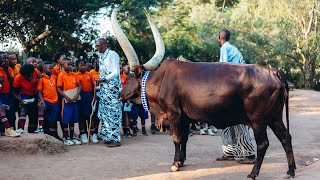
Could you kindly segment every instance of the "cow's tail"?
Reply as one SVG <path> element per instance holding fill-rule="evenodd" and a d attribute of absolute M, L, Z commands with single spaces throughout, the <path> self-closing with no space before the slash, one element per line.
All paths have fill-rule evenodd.
<path fill-rule="evenodd" d="M 289 134 L 289 88 L 288 83 L 286 79 L 284 79 L 286 92 L 287 92 L 286 95 L 285 103 L 286 105 L 285 104 L 286 111 L 286 115 L 287 129 Z"/>
<path fill-rule="evenodd" d="M 286 116 L 287 130 L 289 134 L 289 87 L 288 83 L 286 79 L 280 72 L 280 71 L 277 70 L 277 75 L 281 82 L 284 83 L 285 88 L 284 97 L 283 97 L 285 102 Z"/>

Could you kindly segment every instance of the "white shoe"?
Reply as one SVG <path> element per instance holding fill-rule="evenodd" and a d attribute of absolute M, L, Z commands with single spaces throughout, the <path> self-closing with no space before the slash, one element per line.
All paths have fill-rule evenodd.
<path fill-rule="evenodd" d="M 24 132 L 24 130 L 20 128 L 20 129 L 15 130 L 16 133 L 23 134 Z"/>
<path fill-rule="evenodd" d="M 80 138 L 81 142 L 84 143 L 88 143 L 87 133 L 86 135 L 85 133 L 81 135 Z"/>
<path fill-rule="evenodd" d="M 38 126 L 38 128 L 33 132 L 36 133 L 43 133 L 44 131 L 42 127 L 43 126 Z"/>
<path fill-rule="evenodd" d="M 208 133 L 210 136 L 214 136 L 215 134 L 212 129 L 208 129 Z"/>
<path fill-rule="evenodd" d="M 5 136 L 12 137 L 16 137 L 20 136 L 20 133 L 15 132 L 13 129 L 9 128 L 5 129 Z"/>
<path fill-rule="evenodd" d="M 90 136 L 90 141 L 93 143 L 99 143 L 99 141 L 97 135 L 98 134 L 94 134 Z"/>
<path fill-rule="evenodd" d="M 213 133 L 217 133 L 217 131 L 218 131 L 216 127 L 212 126 L 210 126 L 210 130 L 211 129 Z"/>
<path fill-rule="evenodd" d="M 82 144 L 80 140 L 76 137 L 74 137 L 70 140 L 76 145 L 81 145 Z"/>
<path fill-rule="evenodd" d="M 206 133 L 205 129 L 200 129 L 200 135 L 206 135 Z"/>
<path fill-rule="evenodd" d="M 69 138 L 64 139 L 66 138 L 63 138 L 63 141 L 65 145 L 70 146 L 74 145 L 73 141 L 68 137 Z"/>

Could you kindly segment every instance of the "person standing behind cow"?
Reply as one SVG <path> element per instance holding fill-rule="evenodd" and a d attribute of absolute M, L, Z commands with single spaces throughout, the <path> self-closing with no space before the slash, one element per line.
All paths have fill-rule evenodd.
<path fill-rule="evenodd" d="M 122 125 L 123 129 L 124 137 L 131 137 L 132 135 L 129 128 L 130 124 L 129 118 L 128 115 L 129 112 L 126 109 L 125 111 L 126 107 L 130 106 L 130 101 L 128 100 L 122 102 L 123 106 L 122 115 Z M 130 69 L 129 65 L 124 65 L 120 66 L 120 71 L 121 75 L 120 75 L 122 87 L 123 89 L 126 84 L 126 79 L 128 74 L 129 76 L 130 70 Z M 126 105 L 128 106 L 125 106 Z"/>
<path fill-rule="evenodd" d="M 217 161 L 232 160 L 236 158 L 244 158 L 237 162 L 245 164 L 250 164 L 255 162 L 255 151 L 253 143 L 253 139 L 249 131 L 248 126 L 241 124 L 234 126 L 228 127 L 222 130 L 221 135 L 223 153 L 223 157 L 217 158 Z M 227 62 L 244 64 L 245 62 L 242 55 L 236 47 L 230 44 L 229 39 L 230 41 L 230 32 L 225 29 L 219 31 L 218 40 L 220 47 L 220 62 Z"/>
<path fill-rule="evenodd" d="M 100 89 L 101 99 L 100 97 L 98 116 L 101 121 L 102 121 L 101 134 L 104 141 L 107 145 L 107 147 L 114 147 L 121 146 L 120 127 L 121 129 L 122 116 L 122 112 L 121 103 L 119 98 L 119 94 L 121 90 L 120 71 L 119 63 L 120 59 L 118 54 L 114 51 L 107 48 L 107 42 L 105 38 L 101 38 L 96 41 L 96 46 L 100 54 L 99 56 L 100 70 L 100 78 L 96 82 L 100 84 Z"/>

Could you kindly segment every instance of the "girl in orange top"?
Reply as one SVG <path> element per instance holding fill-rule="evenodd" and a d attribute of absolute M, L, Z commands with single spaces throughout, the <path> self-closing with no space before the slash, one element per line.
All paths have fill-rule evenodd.
<path fill-rule="evenodd" d="M 37 103 L 38 105 L 36 93 L 37 95 L 37 78 L 35 74 L 34 75 L 34 70 L 35 70 L 33 66 L 29 64 L 26 64 L 22 66 L 20 70 L 20 74 L 15 77 L 13 82 L 14 94 L 15 98 L 19 101 L 20 105 L 19 118 L 18 128 L 17 132 L 21 134 L 22 133 L 24 132 L 24 128 L 26 117 L 27 114 L 29 118 L 29 125 L 28 129 L 29 133 L 34 133 L 37 127 L 38 121 L 38 108 Z"/>

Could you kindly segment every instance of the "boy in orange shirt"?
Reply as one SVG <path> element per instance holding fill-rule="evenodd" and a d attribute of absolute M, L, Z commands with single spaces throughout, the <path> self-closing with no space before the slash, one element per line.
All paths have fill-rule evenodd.
<path fill-rule="evenodd" d="M 9 57 L 9 67 L 11 67 L 13 69 L 14 77 L 19 74 L 21 66 L 22 65 L 18 64 L 18 56 L 15 54 L 11 54 L 7 57 Z"/>
<path fill-rule="evenodd" d="M 74 136 L 74 124 L 79 122 L 78 121 L 79 117 L 78 112 L 78 107 L 77 102 L 76 102 L 80 94 L 82 86 L 71 71 L 72 61 L 68 58 L 64 58 L 63 61 L 63 68 L 64 70 L 58 75 L 57 86 L 57 90 L 59 94 L 63 97 L 62 102 L 62 122 L 63 136 L 64 144 L 67 145 L 81 144 L 81 142 L 75 137 Z M 76 93 L 75 93 L 73 97 L 69 96 L 66 94 L 68 90 L 75 90 L 73 89 L 78 88 Z M 69 132 L 70 129 L 70 134 Z"/>
<path fill-rule="evenodd" d="M 54 65 L 54 68 L 53 75 L 57 76 L 58 78 L 58 76 L 63 70 L 63 58 L 67 57 L 62 53 L 58 52 L 60 53 L 56 53 L 54 56 L 52 61 L 57 63 L 55 67 Z"/>
<path fill-rule="evenodd" d="M 37 77 L 35 73 L 33 72 L 35 71 L 34 66 L 33 66 L 29 64 L 26 64 L 22 66 L 20 70 L 20 74 L 15 77 L 14 80 L 13 84 L 14 92 L 14 96 L 19 102 L 21 106 L 19 112 L 19 119 L 18 128 L 17 132 L 21 134 L 24 133 L 24 127 L 26 119 L 26 115 L 28 115 L 29 119 L 29 124 L 28 129 L 29 133 L 34 133 L 37 127 L 38 121 L 38 108 L 37 103 L 38 105 L 37 98 Z"/>
<path fill-rule="evenodd" d="M 45 133 L 50 135 L 59 139 L 57 132 L 58 107 L 58 99 L 57 88 L 56 84 L 57 78 L 53 73 L 53 64 L 50 62 L 44 62 L 43 65 L 43 71 L 42 78 L 39 79 L 38 84 L 38 94 L 40 101 L 40 105 L 44 107 L 44 117 Z"/>
<path fill-rule="evenodd" d="M 80 135 L 80 139 L 82 143 L 86 143 L 88 142 L 87 131 L 86 121 L 88 120 L 89 121 L 92 110 L 91 104 L 93 99 L 93 90 L 94 82 L 92 76 L 89 72 L 85 71 L 87 70 L 86 63 L 84 60 L 79 60 L 77 61 L 76 62 L 76 66 L 78 70 L 78 72 L 74 74 L 76 75 L 77 79 L 81 84 L 82 85 L 82 89 L 80 95 L 81 95 L 81 99 L 78 103 L 79 107 L 79 119 Z M 98 143 L 97 134 L 95 134 L 95 126 L 93 121 L 92 124 L 91 128 L 90 130 L 91 136 L 91 141 L 94 143 Z"/>
<path fill-rule="evenodd" d="M 1 53 L 0 56 L 0 119 L 3 124 L 5 127 L 5 135 L 8 136 L 18 136 L 19 134 L 14 132 L 15 122 L 14 103 L 13 99 L 11 95 L 11 88 L 13 81 L 13 72 L 11 68 L 9 67 L 9 63 L 8 54 L 6 53 Z M 5 109 L 4 106 L 8 107 L 10 109 Z"/>

